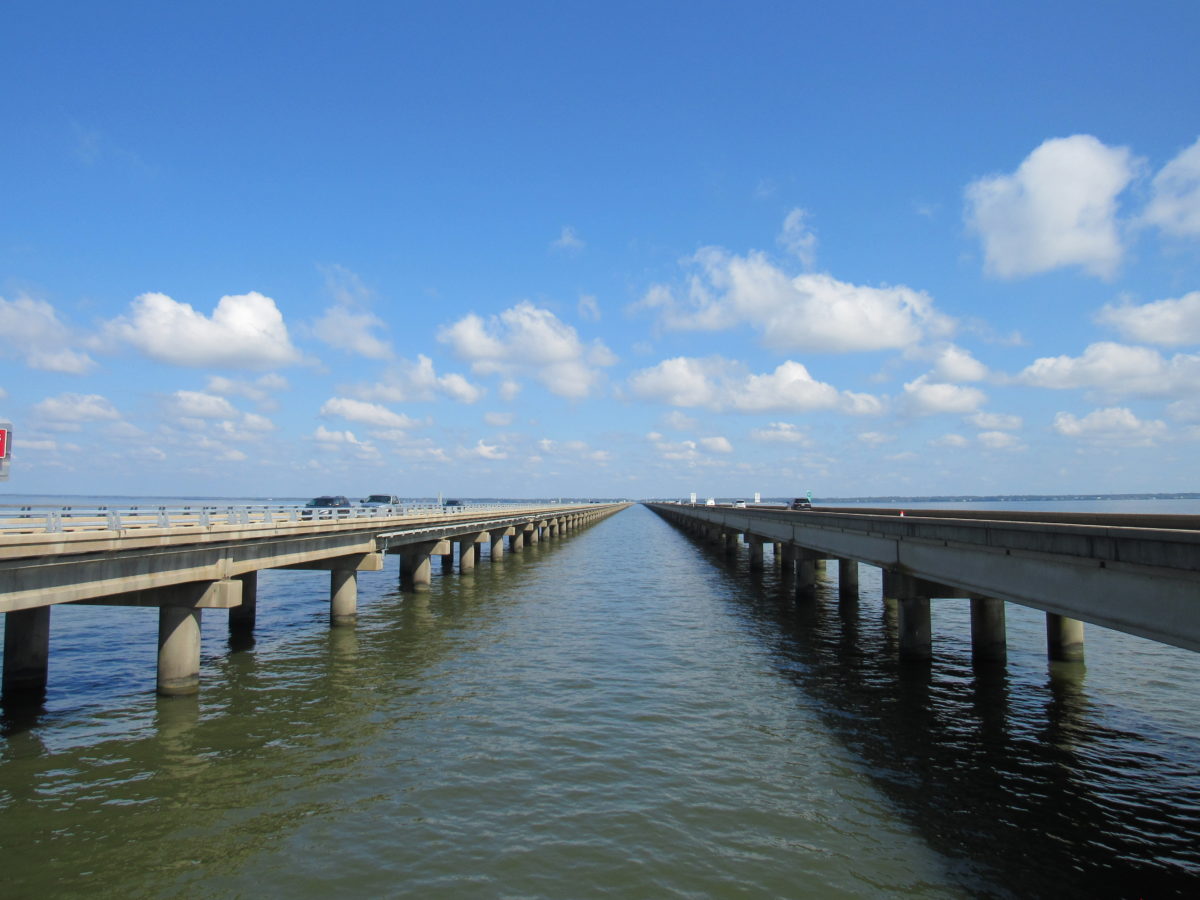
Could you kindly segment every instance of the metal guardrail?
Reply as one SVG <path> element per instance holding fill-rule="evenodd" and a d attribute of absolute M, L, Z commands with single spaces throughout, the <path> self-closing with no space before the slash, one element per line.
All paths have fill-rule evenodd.
<path fill-rule="evenodd" d="M 552 504 L 513 503 L 445 506 L 429 504 L 403 504 L 395 506 L 312 507 L 292 505 L 243 505 L 149 506 L 110 507 L 102 506 L 0 506 L 0 535 L 89 531 L 120 531 L 143 528 L 203 528 L 215 525 L 239 525 L 349 520 L 374 518 L 464 515 L 475 516 L 492 512 L 501 513 L 533 508 L 543 509 Z"/>

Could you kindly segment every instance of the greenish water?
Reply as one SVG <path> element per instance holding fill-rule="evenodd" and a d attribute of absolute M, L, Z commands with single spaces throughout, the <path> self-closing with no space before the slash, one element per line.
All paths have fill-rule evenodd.
<path fill-rule="evenodd" d="M 1195 655 L 1097 629 L 1088 631 L 1089 667 L 1047 665 L 1039 615 L 1010 606 L 1008 668 L 978 671 L 971 666 L 966 603 L 937 601 L 933 666 L 901 666 L 873 570 L 863 567 L 860 603 L 838 605 L 834 570 L 815 604 L 798 604 L 770 571 L 757 576 L 700 546 L 637 506 L 566 538 L 483 564 L 470 576 L 436 574 L 429 594 L 401 595 L 395 569 L 360 576 L 359 622 L 354 629 L 328 629 L 327 575 L 297 572 L 262 572 L 255 647 L 232 652 L 222 613 L 205 613 L 202 695 L 164 701 L 153 696 L 156 615 L 141 609 L 65 608 L 54 610 L 49 695 L 35 718 L 6 717 L 0 748 L 0 867 L 4 897 L 743 897 L 1190 896 L 1200 883 L 1200 706 Z"/>

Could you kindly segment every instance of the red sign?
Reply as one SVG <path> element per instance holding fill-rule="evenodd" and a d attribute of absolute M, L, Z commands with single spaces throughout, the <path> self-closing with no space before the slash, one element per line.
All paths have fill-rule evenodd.
<path fill-rule="evenodd" d="M 0 429 L 0 459 L 6 458 L 8 453 L 8 445 L 10 432 L 6 429 Z"/>

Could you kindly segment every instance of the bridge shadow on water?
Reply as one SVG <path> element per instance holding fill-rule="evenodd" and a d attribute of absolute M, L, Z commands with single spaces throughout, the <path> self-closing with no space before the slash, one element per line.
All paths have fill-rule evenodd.
<path fill-rule="evenodd" d="M 811 596 L 797 596 L 794 586 L 772 569 L 769 555 L 763 572 L 750 570 L 744 548 L 735 559 L 706 544 L 699 549 L 721 574 L 745 624 L 769 647 L 776 671 L 797 688 L 797 705 L 818 715 L 826 729 L 861 760 L 862 770 L 916 832 L 947 861 L 948 876 L 975 897 L 1147 897 L 1196 896 L 1200 883 L 1200 748 L 1173 747 L 1112 725 L 1102 706 L 1107 702 L 1088 693 L 1084 664 L 1047 664 L 1038 672 L 1010 659 L 1009 664 L 972 664 L 968 631 L 952 647 L 940 646 L 935 624 L 935 657 L 931 664 L 899 660 L 896 613 L 881 602 L 877 577 L 864 568 L 862 589 L 850 600 L 839 600 L 835 567 Z"/>

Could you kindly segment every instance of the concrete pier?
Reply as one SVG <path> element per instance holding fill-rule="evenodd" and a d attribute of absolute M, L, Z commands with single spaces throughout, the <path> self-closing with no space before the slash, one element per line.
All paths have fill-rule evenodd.
<path fill-rule="evenodd" d="M 493 562 L 497 561 L 503 558 L 505 550 L 505 530 L 490 532 L 490 554 Z"/>
<path fill-rule="evenodd" d="M 258 571 L 250 571 L 236 577 L 241 584 L 241 605 L 230 607 L 228 623 L 231 636 L 244 639 L 252 636 L 256 622 Z"/>
<path fill-rule="evenodd" d="M 970 599 L 971 609 L 971 635 L 973 659 L 978 662 L 1005 662 L 1007 657 L 1006 640 L 1005 606 L 1003 601 L 994 598 L 974 597 Z"/>
<path fill-rule="evenodd" d="M 44 696 L 47 681 L 50 625 L 50 607 L 37 607 L 6 613 L 5 624 L 2 694 L 5 701 L 25 700 L 37 703 Z"/>
<path fill-rule="evenodd" d="M 510 550 L 514 552 L 520 551 L 524 548 L 525 534 L 523 528 L 516 528 L 510 538 Z"/>
<path fill-rule="evenodd" d="M 1081 621 L 1052 613 L 1046 612 L 1047 646 L 1049 660 L 1063 662 L 1076 662 L 1084 660 L 1084 627 Z"/>
<path fill-rule="evenodd" d="M 433 548 L 433 544 L 418 544 L 405 547 L 401 554 L 401 586 L 403 590 L 414 592 L 429 591 L 431 584 L 431 552 Z"/>
<path fill-rule="evenodd" d="M 855 559 L 838 559 L 838 571 L 839 593 L 840 599 L 857 599 L 860 585 L 858 563 Z"/>
<path fill-rule="evenodd" d="M 764 566 L 763 540 L 753 535 L 747 535 L 749 551 L 749 564 L 751 569 L 758 570 L 762 570 Z"/>
<path fill-rule="evenodd" d="M 357 570 L 352 568 L 335 568 L 330 571 L 330 622 L 332 626 L 351 625 L 355 624 L 357 613 Z"/>
<path fill-rule="evenodd" d="M 901 596 L 899 600 L 899 651 L 901 659 L 913 661 L 927 661 L 932 659 L 931 617 L 930 598 L 920 596 Z"/>
<path fill-rule="evenodd" d="M 476 539 L 474 535 L 458 539 L 459 557 L 459 572 L 467 572 L 473 570 L 476 564 Z"/>
<path fill-rule="evenodd" d="M 164 605 L 159 608 L 158 658 L 157 665 L 157 692 L 164 696 L 175 696 L 195 694 L 199 689 L 201 632 L 201 609 L 183 606 Z"/>

